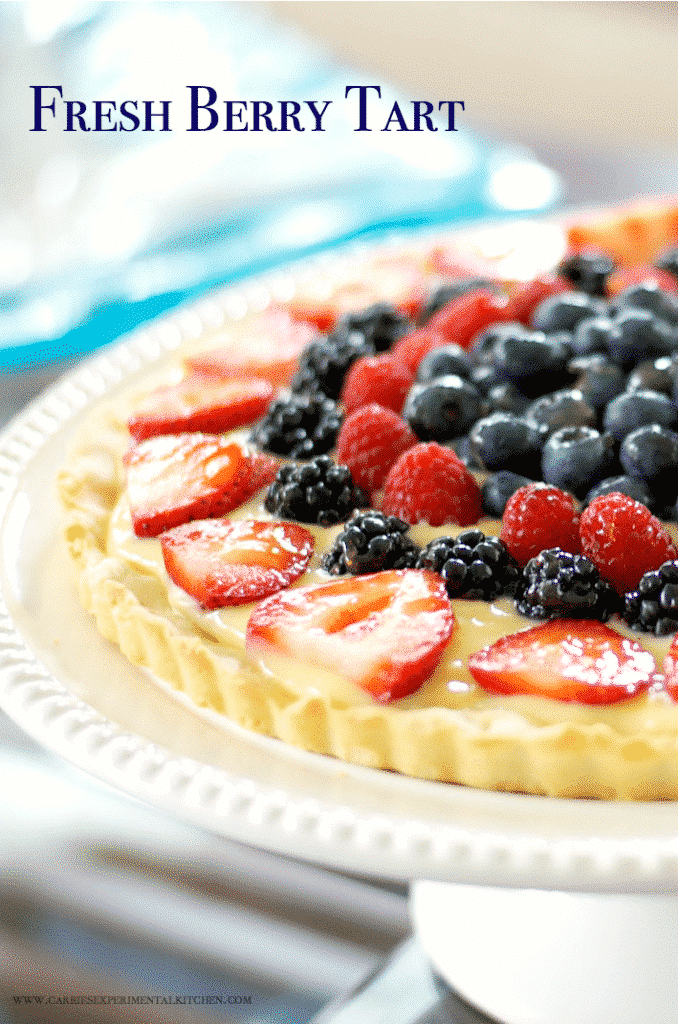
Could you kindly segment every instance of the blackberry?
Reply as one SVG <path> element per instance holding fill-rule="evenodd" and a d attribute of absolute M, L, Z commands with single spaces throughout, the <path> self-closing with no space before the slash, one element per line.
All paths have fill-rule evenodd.
<path fill-rule="evenodd" d="M 410 330 L 410 322 L 407 316 L 388 303 L 381 302 L 356 312 L 351 312 L 340 317 L 329 337 L 330 341 L 336 342 L 357 334 L 372 351 L 381 352 L 389 350 L 394 342 Z"/>
<path fill-rule="evenodd" d="M 633 630 L 653 633 L 657 636 L 665 636 L 678 631 L 678 561 L 666 561 L 656 570 L 646 572 L 640 579 L 637 590 L 625 594 L 623 618 Z"/>
<path fill-rule="evenodd" d="M 503 543 L 498 537 L 485 535 L 482 531 L 474 529 L 463 532 L 456 537 L 439 537 L 430 542 L 421 552 L 416 563 L 416 568 L 428 569 L 441 575 L 445 583 L 448 595 L 452 598 L 493 601 L 500 596 L 513 594 L 520 579 L 520 570 Z"/>
<path fill-rule="evenodd" d="M 516 600 L 517 609 L 522 615 L 539 619 L 568 618 L 588 618 L 606 621 L 619 607 L 619 598 L 610 584 L 602 578 L 594 564 L 584 555 L 570 553 L 558 548 L 551 548 L 543 551 L 528 562 L 524 569 Z"/>
<path fill-rule="evenodd" d="M 354 509 L 368 505 L 367 495 L 355 485 L 348 466 L 337 465 L 330 456 L 320 455 L 307 464 L 299 465 L 288 464 L 281 467 L 267 492 L 264 503 L 266 510 L 283 518 L 325 526 L 332 526 L 347 519 Z"/>
<path fill-rule="evenodd" d="M 270 407 L 266 417 L 255 426 L 250 439 L 261 448 L 274 454 L 286 456 L 296 459 L 306 459 L 328 452 L 334 445 L 343 417 L 334 401 L 323 394 L 295 394 L 275 400 Z"/>
<path fill-rule="evenodd" d="M 343 530 L 337 537 L 333 546 L 322 558 L 321 566 L 332 575 L 350 574 L 357 575 L 395 569 L 413 568 L 420 550 L 408 535 L 409 525 L 396 517 L 372 510 L 364 512 L 355 510 Z"/>
<path fill-rule="evenodd" d="M 347 372 L 351 366 L 359 357 L 373 355 L 375 351 L 374 346 L 358 333 L 348 332 L 344 334 L 316 339 L 304 348 L 299 358 L 299 364 L 291 383 L 292 391 L 296 393 L 309 392 L 318 392 L 332 399 L 338 398 Z"/>

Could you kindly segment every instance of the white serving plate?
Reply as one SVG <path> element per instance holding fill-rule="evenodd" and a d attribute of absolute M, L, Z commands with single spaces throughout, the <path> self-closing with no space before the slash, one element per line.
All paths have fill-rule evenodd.
<path fill-rule="evenodd" d="M 332 867 L 382 877 L 599 892 L 663 892 L 678 885 L 678 803 L 612 803 L 576 801 L 487 792 L 411 779 L 310 754 L 246 731 L 215 714 L 201 711 L 127 662 L 117 649 L 100 637 L 78 600 L 67 556 L 60 541 L 60 515 L 53 482 L 81 418 L 99 398 L 127 386 L 159 356 L 236 310 L 264 305 L 274 293 L 288 292 L 300 266 L 287 273 L 259 278 L 154 323 L 84 363 L 43 394 L 0 434 L 0 706 L 35 740 L 115 788 L 232 839 Z M 552 226 L 544 236 L 553 245 Z"/>

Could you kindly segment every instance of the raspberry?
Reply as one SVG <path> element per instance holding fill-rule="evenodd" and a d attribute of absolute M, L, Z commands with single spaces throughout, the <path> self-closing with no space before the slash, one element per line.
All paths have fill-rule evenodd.
<path fill-rule="evenodd" d="M 579 521 L 573 496 L 553 486 L 543 483 L 532 483 L 518 489 L 508 500 L 504 512 L 500 537 L 518 564 L 524 567 L 530 559 L 537 556 L 543 550 L 557 547 L 573 554 L 580 553 Z"/>
<path fill-rule="evenodd" d="M 597 567 L 602 576 L 609 580 L 620 594 L 637 589 L 640 579 L 645 573 L 659 568 L 664 562 L 678 558 L 678 551 L 670 536 L 657 518 L 652 515 L 646 506 L 619 492 L 613 492 L 594 499 L 582 514 L 580 524 L 582 550 Z"/>
<path fill-rule="evenodd" d="M 336 452 L 337 461 L 350 469 L 355 483 L 370 493 L 381 488 L 387 473 L 398 457 L 417 442 L 417 438 L 410 428 L 395 412 L 376 403 L 361 407 L 350 414 L 344 422 L 337 437 Z"/>
<path fill-rule="evenodd" d="M 413 375 L 406 366 L 392 358 L 390 354 L 360 358 L 353 364 L 346 376 L 341 396 L 347 414 L 369 403 L 375 402 L 396 412 L 400 412 L 413 381 Z"/>
<path fill-rule="evenodd" d="M 424 328 L 407 334 L 398 340 L 391 350 L 391 356 L 406 366 L 414 375 L 421 361 L 432 350 L 449 344 L 448 339 L 439 332 Z"/>
<path fill-rule="evenodd" d="M 465 526 L 475 523 L 481 515 L 481 497 L 480 488 L 471 474 L 454 452 L 434 442 L 417 444 L 404 453 L 392 466 L 385 480 L 382 508 L 386 514 L 396 516 L 411 524 L 422 522 L 435 526 L 450 524 Z"/>

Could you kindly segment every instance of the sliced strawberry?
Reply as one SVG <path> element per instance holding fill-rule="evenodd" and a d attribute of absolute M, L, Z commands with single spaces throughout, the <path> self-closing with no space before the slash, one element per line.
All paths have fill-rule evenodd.
<path fill-rule="evenodd" d="M 245 378 L 227 381 L 211 379 L 196 373 L 191 373 L 177 385 L 160 389 L 152 393 L 139 407 L 128 423 L 131 436 L 138 442 L 150 437 L 163 434 L 176 434 L 190 431 L 225 432 L 251 423 L 264 414 L 274 394 L 274 387 L 269 381 L 258 378 Z"/>
<path fill-rule="evenodd" d="M 163 435 L 145 440 L 131 449 L 125 457 L 130 508 L 135 533 L 139 536 L 156 536 L 165 530 L 194 519 L 223 515 L 238 507 L 274 478 L 278 465 L 266 456 L 248 454 L 240 444 L 226 441 L 222 436 L 197 433 L 186 433 L 177 435 Z"/>
<path fill-rule="evenodd" d="M 401 698 L 414 692 L 436 668 L 455 627 L 455 618 L 444 584 L 439 576 L 424 570 L 393 570 L 342 580 L 316 587 L 292 589 L 267 599 L 254 610 L 247 625 L 246 646 L 251 650 L 268 649 L 338 672 L 354 681 L 382 703 Z"/>
<path fill-rule="evenodd" d="M 663 668 L 665 679 L 665 688 L 674 701 L 678 701 L 678 632 L 674 637 L 669 651 L 664 660 Z"/>
<path fill-rule="evenodd" d="M 179 525 L 161 534 L 160 539 L 165 566 L 170 578 L 208 610 L 251 602 L 274 594 L 288 586 L 302 575 L 306 569 L 314 547 L 314 540 L 310 532 L 296 523 L 249 520 L 232 521 L 221 519 L 207 519 Z"/>
<path fill-rule="evenodd" d="M 296 293 L 288 305 L 293 317 L 313 323 L 320 331 L 328 331 L 342 314 L 366 308 L 379 301 L 389 302 L 412 319 L 416 316 L 425 296 L 425 260 L 421 255 L 410 253 L 381 255 L 369 263 L 354 267 L 342 278 L 336 279 L 319 274 L 299 284 Z"/>
<path fill-rule="evenodd" d="M 654 681 L 656 668 L 653 656 L 634 641 L 595 621 L 556 619 L 539 626 L 504 637 L 469 657 L 468 667 L 475 680 L 486 690 L 499 694 L 524 694 L 589 705 L 611 704 L 627 699 L 647 690 Z"/>
<path fill-rule="evenodd" d="M 295 371 L 300 353 L 316 336 L 316 327 L 292 317 L 287 310 L 275 306 L 254 318 L 242 327 L 229 333 L 227 344 L 188 358 L 186 364 L 189 370 L 222 379 L 245 377 L 258 377 L 269 381 L 277 388 L 290 382 Z"/>

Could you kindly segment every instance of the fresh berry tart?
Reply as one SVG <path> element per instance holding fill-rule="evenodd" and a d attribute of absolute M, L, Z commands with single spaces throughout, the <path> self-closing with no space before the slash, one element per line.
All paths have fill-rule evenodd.
<path fill-rule="evenodd" d="M 560 225 L 517 224 L 373 253 L 295 277 L 295 287 L 257 311 L 184 341 L 120 393 L 95 407 L 59 479 L 68 543 L 84 605 L 130 661 L 240 725 L 310 751 L 406 775 L 482 788 L 553 796 L 648 800 L 678 797 L 678 205 L 658 200 Z"/>

